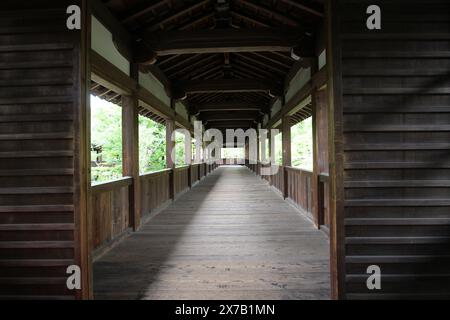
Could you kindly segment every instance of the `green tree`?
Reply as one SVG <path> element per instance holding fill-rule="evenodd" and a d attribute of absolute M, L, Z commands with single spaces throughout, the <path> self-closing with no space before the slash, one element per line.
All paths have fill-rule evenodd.
<path fill-rule="evenodd" d="M 166 167 L 165 154 L 165 126 L 143 116 L 139 116 L 139 157 L 140 173 L 145 173 L 164 169 Z"/>
<path fill-rule="evenodd" d="M 102 182 L 120 178 L 122 175 L 122 133 L 121 108 L 114 104 L 105 101 L 97 97 L 91 96 L 91 145 L 102 147 L 100 154 L 93 153 L 91 157 L 92 162 L 91 171 L 91 178 L 93 182 Z M 98 156 L 100 161 L 96 161 Z"/>
<path fill-rule="evenodd" d="M 291 146 L 292 162 L 292 166 L 299 167 L 308 170 L 313 170 L 313 157 L 312 134 L 312 118 L 310 117 L 303 121 L 291 127 Z"/>

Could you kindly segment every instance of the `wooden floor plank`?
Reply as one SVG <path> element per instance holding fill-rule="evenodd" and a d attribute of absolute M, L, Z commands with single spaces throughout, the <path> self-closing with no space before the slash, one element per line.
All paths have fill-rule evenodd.
<path fill-rule="evenodd" d="M 155 217 L 94 263 L 94 290 L 96 299 L 330 299 L 328 241 L 323 233 L 315 229 L 310 221 L 271 190 L 264 181 L 256 177 L 246 167 L 228 166 L 219 168 Z"/>

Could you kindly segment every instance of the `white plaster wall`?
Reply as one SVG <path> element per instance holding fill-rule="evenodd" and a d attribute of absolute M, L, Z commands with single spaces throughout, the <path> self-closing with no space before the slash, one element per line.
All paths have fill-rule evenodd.
<path fill-rule="evenodd" d="M 326 64 L 326 50 L 323 50 L 321 54 L 319 55 L 318 60 L 318 64 L 319 70 L 323 68 Z"/>
<path fill-rule="evenodd" d="M 165 92 L 163 84 L 156 78 L 151 74 L 149 73 L 145 73 L 139 72 L 139 84 L 143 87 L 148 90 L 152 93 L 160 100 L 166 104 L 168 106 L 170 106 L 170 100 L 169 96 Z"/>
<path fill-rule="evenodd" d="M 177 114 L 178 114 L 187 120 L 188 120 L 188 115 L 187 111 L 185 107 L 182 103 L 178 102 L 175 105 L 175 109 Z"/>
<path fill-rule="evenodd" d="M 114 65 L 126 74 L 130 76 L 130 62 L 124 57 L 120 53 L 115 47 L 112 39 L 112 35 L 107 28 L 102 25 L 93 15 L 92 17 L 91 32 L 91 43 L 92 49 Z"/>
<path fill-rule="evenodd" d="M 278 113 L 276 112 L 279 112 L 281 110 L 282 106 L 280 99 L 277 99 L 273 105 L 271 109 L 271 117 L 272 117 Z"/>
<path fill-rule="evenodd" d="M 286 94 L 286 101 L 288 101 L 293 97 L 295 93 L 301 89 L 307 82 L 311 80 L 311 68 L 306 68 L 308 69 L 300 69 L 290 82 L 289 85 L 288 90 Z"/>

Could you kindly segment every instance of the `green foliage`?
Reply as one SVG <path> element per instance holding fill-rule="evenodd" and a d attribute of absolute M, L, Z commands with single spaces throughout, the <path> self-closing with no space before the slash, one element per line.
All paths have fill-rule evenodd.
<path fill-rule="evenodd" d="M 299 167 L 308 170 L 313 170 L 313 157 L 312 134 L 312 118 L 310 117 L 292 127 L 291 128 L 291 144 L 292 162 L 292 166 Z"/>
<path fill-rule="evenodd" d="M 91 178 L 93 182 L 103 182 L 113 180 L 122 177 L 122 122 L 121 107 L 92 96 L 91 99 L 91 146 L 101 147 L 101 154 L 91 150 L 91 158 L 92 162 L 91 171 Z M 140 173 L 150 172 L 160 170 L 166 168 L 165 155 L 165 126 L 155 122 L 147 118 L 139 116 L 139 159 Z"/>
<path fill-rule="evenodd" d="M 185 135 L 179 132 L 175 132 L 175 163 L 176 167 L 182 166 L 186 165 L 185 160 L 185 149 L 184 151 L 185 143 Z"/>
<path fill-rule="evenodd" d="M 99 98 L 91 96 L 91 144 L 97 146 L 101 146 L 102 150 L 101 153 L 91 152 L 91 159 L 92 163 L 91 170 L 91 178 L 93 182 L 102 182 L 120 178 L 122 175 L 122 134 L 121 111 L 120 107 L 111 103 L 104 101 Z M 100 161 L 96 161 L 98 156 Z"/>
<path fill-rule="evenodd" d="M 229 159 L 243 159 L 245 156 L 245 152 L 243 147 L 239 147 L 241 148 L 222 148 L 221 152 L 222 158 Z"/>
<path fill-rule="evenodd" d="M 140 173 L 145 173 L 164 169 L 166 167 L 165 154 L 165 126 L 145 117 L 139 116 L 139 161 Z"/>
<path fill-rule="evenodd" d="M 282 134 L 281 132 L 275 136 L 274 141 L 274 147 L 275 163 L 279 165 L 282 165 Z"/>

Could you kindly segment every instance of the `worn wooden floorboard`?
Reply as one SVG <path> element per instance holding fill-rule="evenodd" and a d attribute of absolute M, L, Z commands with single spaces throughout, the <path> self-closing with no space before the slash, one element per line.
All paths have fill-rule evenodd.
<path fill-rule="evenodd" d="M 141 228 L 105 255 L 94 264 L 94 290 L 96 299 L 329 299 L 329 280 L 328 243 L 324 234 L 313 227 L 310 221 L 271 190 L 264 181 L 254 175 L 244 167 L 220 167 Z"/>

